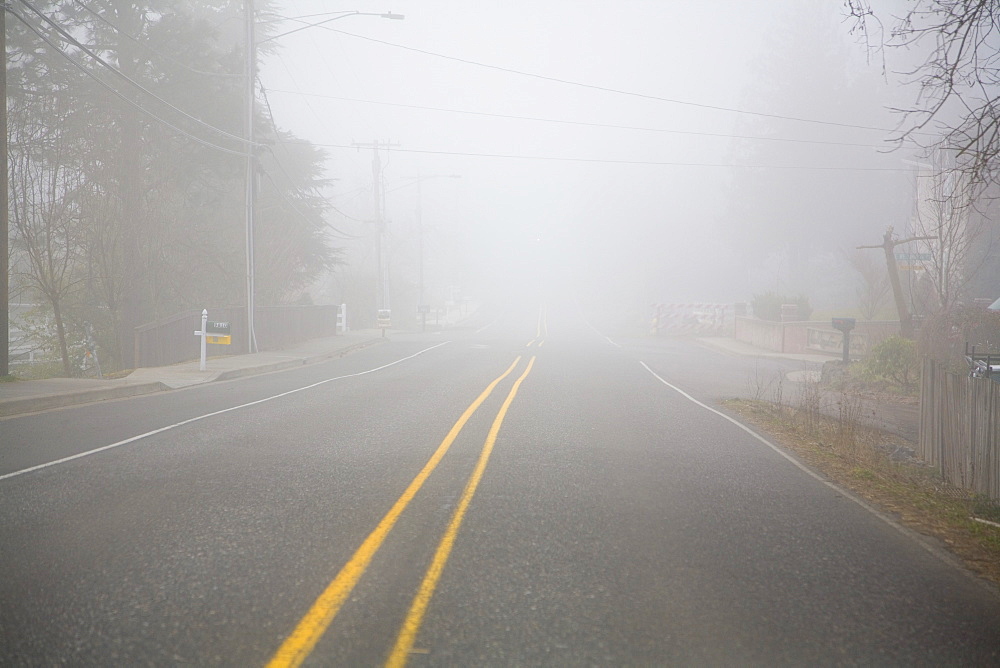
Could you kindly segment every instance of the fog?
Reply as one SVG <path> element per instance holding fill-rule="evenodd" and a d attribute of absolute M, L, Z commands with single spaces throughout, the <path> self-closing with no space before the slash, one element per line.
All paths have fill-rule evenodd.
<path fill-rule="evenodd" d="M 407 318 L 417 304 L 422 263 L 425 303 L 563 293 L 594 307 L 638 315 L 654 301 L 746 301 L 762 290 L 807 294 L 818 306 L 850 305 L 856 281 L 845 261 L 845 249 L 879 241 L 887 224 L 904 229 L 912 210 L 913 170 L 886 140 L 900 119 L 885 109 L 911 99 L 893 73 L 899 62 L 870 61 L 837 3 L 794 0 L 690 2 L 661 1 L 456 3 L 431 0 L 388 5 L 365 1 L 348 4 L 317 0 L 282 0 L 273 8 L 278 16 L 299 17 L 336 11 L 396 12 L 404 21 L 356 14 L 278 38 L 260 63 L 260 79 L 277 125 L 327 150 L 331 227 L 356 239 L 340 239 L 349 263 L 315 291 L 321 301 L 349 301 L 375 273 L 372 142 L 392 144 L 380 151 L 391 306 Z M 303 25 L 289 20 L 274 29 L 281 33 Z"/>

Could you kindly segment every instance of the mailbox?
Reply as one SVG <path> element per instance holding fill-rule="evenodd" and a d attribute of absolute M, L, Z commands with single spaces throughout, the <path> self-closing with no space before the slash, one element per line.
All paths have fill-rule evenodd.
<path fill-rule="evenodd" d="M 205 331 L 207 339 L 207 343 L 227 345 L 231 344 L 231 327 L 230 322 L 206 321 Z"/>
<path fill-rule="evenodd" d="M 843 346 L 842 361 L 845 366 L 850 363 L 850 332 L 855 328 L 856 322 L 855 318 L 835 317 L 832 320 L 832 326 L 843 333 Z"/>
<path fill-rule="evenodd" d="M 849 332 L 855 328 L 856 322 L 856 318 L 834 317 L 832 320 L 832 326 L 839 331 L 846 333 Z"/>

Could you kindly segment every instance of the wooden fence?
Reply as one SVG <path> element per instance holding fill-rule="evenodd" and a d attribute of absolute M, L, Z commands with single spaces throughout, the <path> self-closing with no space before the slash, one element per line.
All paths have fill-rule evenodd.
<path fill-rule="evenodd" d="M 918 455 L 926 462 L 938 467 L 946 482 L 1000 500 L 1000 383 L 986 378 L 972 378 L 967 375 L 944 370 L 933 360 L 924 360 L 921 384 Z"/>

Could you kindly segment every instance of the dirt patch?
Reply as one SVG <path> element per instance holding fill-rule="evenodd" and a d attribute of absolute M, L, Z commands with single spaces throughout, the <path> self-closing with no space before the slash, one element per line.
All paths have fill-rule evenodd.
<path fill-rule="evenodd" d="M 891 433 L 847 419 L 838 419 L 817 412 L 777 405 L 765 401 L 731 400 L 723 403 L 725 407 L 793 453 L 802 461 L 838 485 L 850 490 L 904 525 L 934 539 L 965 562 L 972 571 L 1000 586 L 1000 525 L 1000 505 L 944 483 L 935 471 L 912 457 L 912 443 Z"/>

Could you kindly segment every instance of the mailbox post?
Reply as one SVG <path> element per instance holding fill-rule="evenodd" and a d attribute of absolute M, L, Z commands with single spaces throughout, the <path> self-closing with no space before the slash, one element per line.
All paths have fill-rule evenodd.
<path fill-rule="evenodd" d="M 231 326 L 229 322 L 209 322 L 207 309 L 203 309 L 201 317 L 201 331 L 194 331 L 194 335 L 200 337 L 200 371 L 207 371 L 207 343 L 226 345 L 231 344 Z"/>
<path fill-rule="evenodd" d="M 836 317 L 832 319 L 832 326 L 843 333 L 843 362 L 846 367 L 850 362 L 850 333 L 854 328 L 857 321 L 853 318 L 838 318 Z"/>
<path fill-rule="evenodd" d="M 207 353 L 207 326 L 208 314 L 207 309 L 203 309 L 201 316 L 201 327 L 200 331 L 195 331 L 194 335 L 200 337 L 200 371 L 206 371 L 207 367 L 206 363 Z"/>

